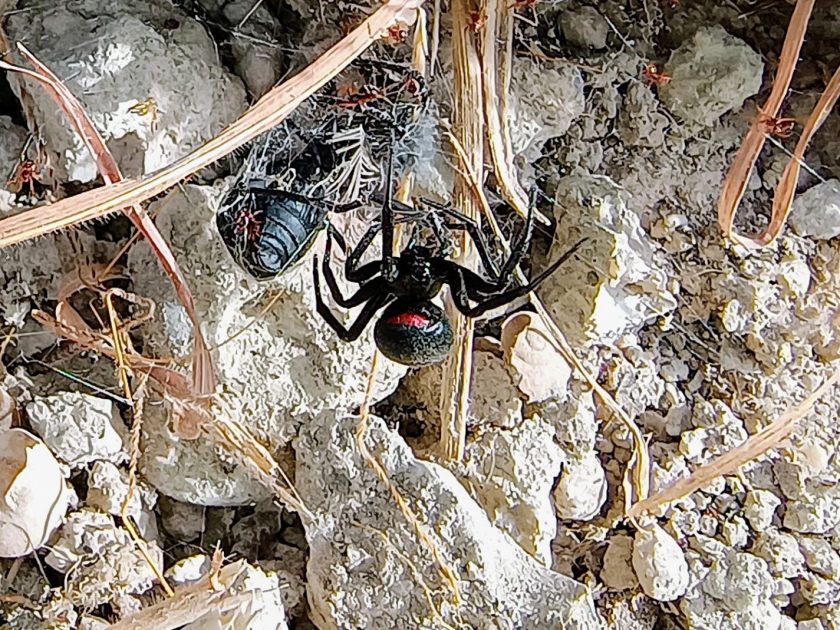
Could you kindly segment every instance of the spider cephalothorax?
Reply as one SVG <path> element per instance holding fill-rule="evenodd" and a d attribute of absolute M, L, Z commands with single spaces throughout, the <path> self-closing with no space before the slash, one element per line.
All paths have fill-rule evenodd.
<path fill-rule="evenodd" d="M 362 286 L 348 299 L 342 295 L 330 265 L 332 238 L 341 239 L 335 232 L 329 231 L 321 272 L 336 303 L 345 308 L 364 305 L 357 319 L 348 329 L 338 321 L 321 296 L 318 257 L 313 268 L 317 311 L 344 341 L 356 340 L 381 308 L 385 309 L 375 326 L 374 336 L 378 348 L 388 358 L 408 366 L 418 366 L 440 362 L 448 355 L 453 339 L 452 328 L 443 310 L 432 302 L 444 285 L 449 286 L 454 304 L 464 316 L 475 317 L 530 293 L 576 251 L 583 241 L 579 242 L 530 283 L 511 287 L 514 271 L 529 246 L 533 224 L 533 214 L 529 213 L 525 226 L 514 240 L 510 255 L 499 270 L 493 260 L 477 223 L 449 207 L 426 200 L 419 201 L 432 213 L 437 213 L 442 219 L 437 226 L 450 230 L 466 230 L 474 242 L 485 269 L 485 277 L 457 264 L 438 251 L 411 243 L 396 256 L 393 251 L 394 211 L 398 209 L 402 221 L 411 216 L 412 209 L 391 200 L 388 183 L 382 208 L 381 222 L 370 227 L 346 258 L 345 278 Z M 359 264 L 376 235 L 382 233 L 382 255 L 379 260 Z"/>

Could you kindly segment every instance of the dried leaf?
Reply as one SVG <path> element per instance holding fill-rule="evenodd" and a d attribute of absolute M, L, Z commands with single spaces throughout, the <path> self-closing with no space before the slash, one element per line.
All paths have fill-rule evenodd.
<path fill-rule="evenodd" d="M 514 373 L 517 386 L 529 403 L 536 403 L 562 395 L 567 387 L 572 368 L 555 348 L 551 334 L 546 328 L 541 318 L 531 313 L 523 312 L 512 315 L 502 323 L 501 341 L 506 361 Z"/>

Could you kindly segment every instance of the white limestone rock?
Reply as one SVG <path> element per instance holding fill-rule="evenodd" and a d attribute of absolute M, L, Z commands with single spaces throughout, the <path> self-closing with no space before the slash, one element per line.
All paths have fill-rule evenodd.
<path fill-rule="evenodd" d="M 557 22 L 566 41 L 571 45 L 579 48 L 600 50 L 606 47 L 608 35 L 610 31 L 609 23 L 594 7 L 582 6 L 582 7 L 563 11 L 558 15 Z"/>
<path fill-rule="evenodd" d="M 553 494 L 558 518 L 577 520 L 588 520 L 597 515 L 606 500 L 607 494 L 607 483 L 606 474 L 597 454 L 593 452 L 580 459 L 576 458 L 567 461 Z"/>
<path fill-rule="evenodd" d="M 97 460 L 103 460 L 118 464 L 129 459 L 121 436 L 125 431 L 114 404 L 106 399 L 76 392 L 65 391 L 52 396 L 38 397 L 26 406 L 28 416 L 33 427 L 52 451 L 65 462 L 74 467 L 85 466 Z"/>
<path fill-rule="evenodd" d="M 682 550 L 675 539 L 658 525 L 652 524 L 647 528 L 638 530 L 634 538 L 632 556 L 632 562 L 635 573 L 645 593 L 657 601 L 672 601 L 683 595 L 688 587 L 689 581 L 688 565 Z"/>
<path fill-rule="evenodd" d="M 555 536 L 557 522 L 551 499 L 551 488 L 566 456 L 554 441 L 554 428 L 547 422 L 536 418 L 523 420 L 519 425 L 509 430 L 493 428 L 482 432 L 479 438 L 467 442 L 465 456 L 466 484 L 474 493 L 493 525 L 506 532 L 527 552 L 547 566 L 551 565 L 551 542 Z"/>
<path fill-rule="evenodd" d="M 494 624 L 534 628 L 564 627 L 568 629 L 601 628 L 590 597 L 583 586 L 540 565 L 490 522 L 482 509 L 450 473 L 437 465 L 416 459 L 400 437 L 385 428 L 381 420 L 370 418 L 364 444 L 381 464 L 390 482 L 424 524 L 419 527 L 433 543 L 421 543 L 415 530 L 397 506 L 387 486 L 360 456 L 354 437 L 358 419 L 324 414 L 305 427 L 296 443 L 297 458 L 296 485 L 303 500 L 314 516 L 303 520 L 310 549 L 307 586 L 312 618 L 319 627 L 363 627 L 369 630 L 437 626 L 444 622 L 479 628 Z M 443 576 L 427 544 L 434 544 L 442 562 L 452 569 L 461 600 L 457 607 L 453 606 L 453 588 Z M 426 587 L 432 594 L 431 602 L 423 592 Z"/>
<path fill-rule="evenodd" d="M 821 240 L 828 240 L 840 236 L 840 180 L 832 179 L 818 183 L 796 197 L 793 202 L 789 221 L 795 232 L 801 236 L 808 236 Z"/>
<path fill-rule="evenodd" d="M 33 0 L 19 3 L 17 11 L 10 14 L 5 28 L 10 40 L 23 43 L 56 74 L 81 102 L 126 175 L 136 175 L 162 168 L 209 139 L 246 108 L 245 91 L 241 82 L 223 69 L 210 36 L 202 25 L 163 0 L 145 0 L 129 3 L 114 3 L 103 0 L 72 0 L 43 7 Z M 9 78 L 15 92 L 25 89 L 32 99 L 32 115 L 51 157 L 57 180 L 93 181 L 98 173 L 93 157 L 62 115 L 57 115 L 57 106 L 45 90 L 10 72 Z M 148 98 L 154 99 L 157 115 L 141 111 Z"/>
<path fill-rule="evenodd" d="M 91 466 L 87 481 L 86 506 L 96 508 L 111 515 L 122 517 L 122 508 L 129 491 L 128 475 L 112 463 L 105 461 L 97 461 Z M 132 518 L 144 540 L 154 540 L 158 537 L 156 516 L 154 509 L 158 494 L 146 485 L 145 480 L 141 479 L 136 482 L 125 513 Z"/>
<path fill-rule="evenodd" d="M 777 508 L 781 503 L 781 499 L 769 490 L 755 489 L 747 492 L 744 507 L 744 514 L 754 531 L 759 532 L 764 530 L 772 524 L 774 515 Z"/>
<path fill-rule="evenodd" d="M 702 27 L 673 52 L 664 69 L 673 77 L 670 82 L 659 87 L 660 98 L 674 115 L 684 120 L 707 126 L 714 124 L 722 115 L 741 106 L 745 100 L 758 92 L 761 86 L 764 65 L 760 55 L 744 42 L 726 32 L 722 26 Z"/>
<path fill-rule="evenodd" d="M 132 597 L 149 589 L 157 579 L 153 570 L 125 529 L 116 526 L 112 516 L 93 511 L 82 510 L 70 514 L 45 560 L 48 565 L 65 575 L 65 593 L 76 607 L 91 609 L 109 602 L 123 612 L 135 611 L 140 603 Z M 148 541 L 145 547 L 148 554 L 160 571 L 163 567 L 163 552 L 154 541 Z"/>
<path fill-rule="evenodd" d="M 797 538 L 792 535 L 777 528 L 771 527 L 758 534 L 751 548 L 750 552 L 766 561 L 772 574 L 778 577 L 793 579 L 802 575 L 805 568 L 805 559 L 801 551 Z"/>
<path fill-rule="evenodd" d="M 47 447 L 39 438 L 20 428 L 9 429 L 5 428 L 0 431 L 0 557 L 16 557 L 23 556 L 42 546 L 61 523 L 75 496 L 67 486 L 61 466 Z"/>
<path fill-rule="evenodd" d="M 541 155 L 542 146 L 548 139 L 562 135 L 576 118 L 582 114 L 585 108 L 584 85 L 582 75 L 578 69 L 570 66 L 546 64 L 530 56 L 521 56 L 516 58 L 511 76 L 511 94 L 509 101 L 511 108 L 511 119 L 509 123 L 511 134 L 512 153 L 525 163 L 530 163 Z"/>
<path fill-rule="evenodd" d="M 657 255 L 655 246 L 642 228 L 637 214 L 628 208 L 622 192 L 608 181 L 586 173 L 577 172 L 562 179 L 555 192 L 555 213 L 558 223 L 550 260 L 540 262 L 541 270 L 583 236 L 588 239 L 576 254 L 545 281 L 538 292 L 559 326 L 572 344 L 582 345 L 597 339 L 601 344 L 615 341 L 627 332 L 633 332 L 647 322 L 667 314 L 676 307 L 675 287 L 670 273 Z"/>
<path fill-rule="evenodd" d="M 693 588 L 680 603 L 680 608 L 691 627 L 700 630 L 777 630 L 781 623 L 781 614 L 778 608 L 771 600 L 776 588 L 776 582 L 763 559 L 744 552 L 733 552 L 715 560 L 699 585 Z"/>

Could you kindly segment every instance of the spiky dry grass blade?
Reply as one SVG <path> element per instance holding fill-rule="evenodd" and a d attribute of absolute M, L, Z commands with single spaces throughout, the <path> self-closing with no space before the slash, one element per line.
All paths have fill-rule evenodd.
<path fill-rule="evenodd" d="M 359 26 L 299 73 L 287 81 L 271 90 L 234 122 L 215 137 L 183 158 L 156 172 L 95 189 L 0 220 L 0 248 L 18 243 L 100 217 L 146 200 L 165 191 L 198 170 L 207 166 L 277 125 L 299 105 L 334 77 L 387 31 L 388 27 L 398 21 L 410 22 L 424 0 L 389 0 Z"/>
<path fill-rule="evenodd" d="M 774 199 L 774 213 L 770 224 L 775 233 L 766 230 L 756 237 L 746 237 L 734 233 L 734 222 L 737 211 L 744 194 L 753 168 L 767 137 L 766 122 L 767 118 L 776 118 L 789 88 L 790 84 L 815 0 L 797 0 L 787 32 L 770 96 L 751 126 L 724 180 L 718 207 L 718 222 L 725 235 L 747 247 L 760 247 L 768 244 L 774 240 L 784 221 L 780 216 Z"/>
<path fill-rule="evenodd" d="M 147 562 L 155 574 L 167 595 L 171 597 L 174 593 L 168 582 L 152 561 L 145 549 L 145 540 L 141 548 L 142 537 L 137 532 L 132 519 L 128 511 L 136 490 L 137 480 L 137 472 L 140 454 L 140 441 L 142 426 L 146 387 L 149 377 L 144 374 L 133 394 L 132 403 L 132 422 L 130 430 L 129 448 L 128 483 L 127 492 L 120 509 L 120 515 L 134 541 L 140 548 Z"/>
<path fill-rule="evenodd" d="M 701 488 L 720 476 L 735 474 L 740 467 L 776 447 L 791 434 L 796 427 L 797 422 L 807 414 L 815 403 L 827 393 L 840 379 L 839 367 L 826 381 L 800 403 L 786 412 L 771 424 L 749 438 L 742 444 L 693 471 L 691 475 L 637 503 L 629 510 L 628 516 L 637 517 L 667 503 L 680 499 Z"/>
<path fill-rule="evenodd" d="M 216 385 L 211 358 L 201 331 L 200 322 L 196 313 L 191 292 L 170 248 L 145 210 L 138 204 L 125 208 L 125 212 L 135 226 L 149 241 L 157 257 L 170 279 L 180 300 L 193 324 L 195 339 L 192 370 L 193 377 L 192 390 L 195 395 L 208 395 L 214 391 Z M 93 157 L 105 182 L 111 185 L 123 179 L 118 165 L 81 104 L 75 96 L 54 73 L 21 44 L 17 46 L 22 56 L 35 68 L 35 72 L 0 61 L 0 68 L 21 73 L 38 81 L 61 109 Z"/>
<path fill-rule="evenodd" d="M 244 559 L 217 569 L 213 566 L 204 577 L 196 583 L 177 589 L 172 597 L 145 608 L 109 626 L 109 630 L 174 630 L 196 621 L 212 610 L 223 611 L 239 607 L 242 601 L 240 595 L 231 589 L 246 569 Z"/>
<path fill-rule="evenodd" d="M 453 64 L 454 74 L 453 133 L 465 153 L 469 167 L 479 181 L 483 180 L 484 127 L 482 113 L 482 88 L 481 65 L 477 50 L 477 42 L 471 17 L 472 3 L 467 0 L 453 0 L 451 7 Z M 439 450 L 441 458 L 458 461 L 463 458 L 465 447 L 466 421 L 469 405 L 469 393 L 471 378 L 474 322 L 457 311 L 449 300 L 447 308 L 454 334 L 453 350 L 443 365 L 440 406 L 441 428 Z M 468 179 L 460 175 L 456 178 L 452 203 L 465 215 L 476 220 L 481 216 Z M 456 261 L 462 264 L 469 260 L 472 254 L 472 242 L 464 235 L 460 235 L 460 253 Z"/>
<path fill-rule="evenodd" d="M 211 414 L 201 408 L 189 405 L 182 412 L 194 414 L 203 420 L 201 428 L 214 444 L 224 449 L 251 473 L 256 480 L 267 488 L 291 510 L 298 512 L 305 519 L 314 519 L 312 512 L 308 509 L 285 472 L 266 447 L 262 445 L 244 425 L 233 419 L 235 414 Z"/>

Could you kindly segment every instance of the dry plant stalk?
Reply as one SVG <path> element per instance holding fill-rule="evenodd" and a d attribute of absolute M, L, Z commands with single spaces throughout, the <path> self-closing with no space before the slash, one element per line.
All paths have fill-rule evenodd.
<path fill-rule="evenodd" d="M 302 518 L 314 519 L 314 515 L 307 507 L 280 465 L 271 454 L 251 433 L 247 428 L 240 423 L 226 418 L 221 414 L 210 414 L 200 409 L 186 409 L 199 414 L 204 421 L 201 428 L 214 444 L 230 454 L 253 475 L 256 480 L 267 488 L 290 509 L 299 513 Z"/>
<path fill-rule="evenodd" d="M 165 191 L 202 168 L 207 166 L 277 125 L 297 107 L 346 67 L 372 43 L 382 36 L 393 23 L 400 21 L 409 23 L 424 0 L 389 0 L 359 26 L 299 73 L 287 81 L 271 90 L 234 122 L 208 142 L 174 163 L 153 173 L 98 188 L 0 220 L 0 248 L 18 243 L 100 217 L 146 200 Z"/>
<path fill-rule="evenodd" d="M 192 392 L 196 395 L 207 395 L 213 392 L 216 386 L 211 357 L 203 337 L 190 290 L 170 248 L 145 210 L 140 205 L 136 204 L 124 210 L 140 233 L 149 240 L 157 257 L 173 284 L 177 295 L 193 324 L 195 339 L 192 370 Z M 34 67 L 36 72 L 0 61 L 0 68 L 20 73 L 38 81 L 58 105 L 95 160 L 99 171 L 106 183 L 111 184 L 123 179 L 118 165 L 81 104 L 59 78 L 22 45 L 18 43 L 18 51 Z"/>
<path fill-rule="evenodd" d="M 441 555 L 439 546 L 430 534 L 426 532 L 425 524 L 418 517 L 395 485 L 391 482 L 387 472 L 377 458 L 372 455 L 364 442 L 364 438 L 367 431 L 367 417 L 363 416 L 357 425 L 355 439 L 358 451 L 367 464 L 371 468 L 382 483 L 386 485 L 396 505 L 412 528 L 420 543 L 430 551 L 442 578 L 451 590 L 453 603 L 456 607 L 460 605 L 462 601 L 458 584 L 458 579 L 453 569 Z"/>
<path fill-rule="evenodd" d="M 742 444 L 694 470 L 690 476 L 633 505 L 628 512 L 628 516 L 637 517 L 667 503 L 680 499 L 701 488 L 719 476 L 735 474 L 739 467 L 755 459 L 778 445 L 792 433 L 798 422 L 809 412 L 813 405 L 829 391 L 840 379 L 839 367 L 826 381 L 799 404 L 789 410 L 771 424 L 749 438 Z"/>
<path fill-rule="evenodd" d="M 172 597 L 141 610 L 107 627 L 111 630 L 173 630 L 198 620 L 210 611 L 224 611 L 238 608 L 243 602 L 244 596 L 231 591 L 236 581 L 245 572 L 245 561 L 241 560 L 220 568 L 211 567 L 210 571 L 200 580 L 193 584 L 176 589 Z"/>
<path fill-rule="evenodd" d="M 753 122 L 736 156 L 724 181 L 718 208 L 718 222 L 725 235 L 746 248 L 759 248 L 772 244 L 779 235 L 790 212 L 804 154 L 811 139 L 822 124 L 840 96 L 840 66 L 835 72 L 809 118 L 795 148 L 793 155 L 786 166 L 774 195 L 769 224 L 758 234 L 752 236 L 740 235 L 734 231 L 734 221 L 751 173 L 768 135 L 768 122 L 776 119 L 790 84 L 815 0 L 797 0 L 787 32 L 770 97 Z"/>
<path fill-rule="evenodd" d="M 497 84 L 499 73 L 497 66 L 498 47 L 497 40 L 507 29 L 507 25 L 513 25 L 512 8 L 503 0 L 487 0 L 486 7 L 487 22 L 485 27 L 480 33 L 479 41 L 482 69 L 483 101 L 485 122 L 487 127 L 487 135 L 494 172 L 499 182 L 502 194 L 521 217 L 526 217 L 529 209 L 529 204 L 527 196 L 514 173 L 510 148 L 510 134 L 505 132 L 509 129 L 506 120 L 501 119 L 500 93 L 507 103 L 507 84 L 500 90 Z M 512 37 L 508 37 L 505 41 L 512 41 Z"/>
<path fill-rule="evenodd" d="M 367 525 L 361 524 L 357 525 L 378 536 L 408 567 L 413 579 L 420 587 L 436 621 L 444 630 L 457 630 L 445 621 L 440 607 L 435 603 L 433 594 L 426 582 L 422 574 L 416 565 L 407 554 L 406 554 L 390 539 L 386 533 Z"/>
<path fill-rule="evenodd" d="M 633 438 L 633 454 L 627 466 L 623 485 L 625 489 L 625 510 L 629 510 L 633 501 L 645 499 L 649 495 L 650 460 L 643 434 L 636 423 L 625 412 L 609 392 L 600 385 L 594 375 L 585 368 L 577 357 L 573 349 L 545 307 L 538 295 L 532 292 L 528 296 L 532 305 L 551 334 L 549 341 L 557 352 L 580 374 L 602 402 L 610 411 L 627 429 Z M 461 161 L 473 194 L 477 200 L 491 228 L 507 253 L 511 252 L 510 247 L 493 215 L 483 189 L 465 161 L 465 155 L 456 138 L 450 134 L 449 139 Z M 526 283 L 527 279 L 518 267 L 514 271 L 519 282 Z"/>
<path fill-rule="evenodd" d="M 365 395 L 360 411 L 360 418 L 356 426 L 355 441 L 358 452 L 365 462 L 388 489 L 398 508 L 414 531 L 420 543 L 429 550 L 438 566 L 440 575 L 453 593 L 453 601 L 457 607 L 461 601 L 457 578 L 453 569 L 444 560 L 435 541 L 425 533 L 424 526 L 393 483 L 379 460 L 368 450 L 364 440 L 367 430 L 371 404 L 381 353 L 375 348 L 371 363 Z M 412 66 L 425 76 L 426 68 L 427 41 L 425 23 L 425 15 L 419 11 L 414 36 Z M 433 613 L 440 619 L 440 612 L 434 604 L 428 589 L 410 558 L 397 550 L 398 555 L 406 562 L 416 580 L 426 595 Z M 412 183 L 411 175 L 401 182 L 396 195 L 396 199 L 405 203 L 409 202 Z M 396 226 L 394 238 L 398 249 L 400 244 L 400 226 Z M 441 618 L 444 627 L 448 627 Z"/>
<path fill-rule="evenodd" d="M 464 152 L 468 167 L 479 181 L 483 181 L 483 168 L 484 126 L 482 116 L 482 78 L 475 34 L 470 27 L 472 4 L 469 0 L 453 0 L 451 10 L 453 21 L 452 31 L 454 79 L 454 121 L 453 132 Z M 465 448 L 466 421 L 469 405 L 469 394 L 471 379 L 474 322 L 463 315 L 448 301 L 447 308 L 454 334 L 453 351 L 444 363 L 440 402 L 441 430 L 439 453 L 444 460 L 462 460 Z M 464 215 L 479 220 L 479 208 L 471 191 L 470 183 L 463 177 L 457 177 L 453 194 L 453 203 Z M 456 261 L 462 264 L 469 259 L 472 252 L 471 241 L 462 234 L 460 254 Z"/>
<path fill-rule="evenodd" d="M 132 436 L 137 432 L 137 442 L 132 441 L 132 468 L 130 472 L 130 483 L 121 511 L 124 526 L 137 549 L 158 580 L 167 595 L 171 597 L 174 593 L 158 566 L 148 554 L 146 542 L 139 534 L 127 513 L 127 509 L 134 491 L 136 464 L 136 452 L 139 452 L 139 432 L 132 426 Z M 109 289 L 104 296 L 110 323 L 113 346 L 115 350 L 117 367 L 125 398 L 130 401 L 134 402 L 134 396 L 131 390 L 129 380 L 131 372 L 126 363 L 123 352 L 125 332 L 121 329 L 119 318 L 113 303 L 113 296 L 127 297 L 124 291 L 117 289 Z M 142 403 L 138 412 L 138 407 L 134 407 L 134 423 L 139 428 L 142 409 Z"/>

